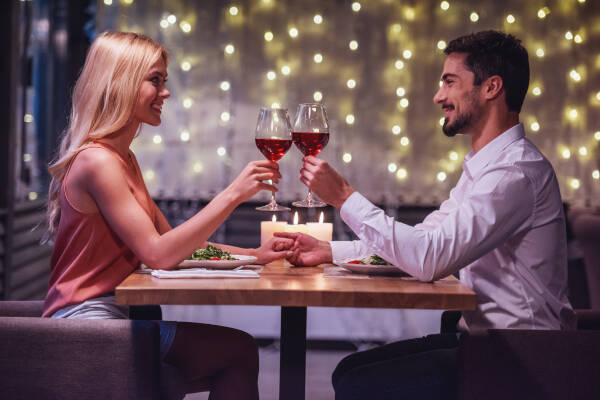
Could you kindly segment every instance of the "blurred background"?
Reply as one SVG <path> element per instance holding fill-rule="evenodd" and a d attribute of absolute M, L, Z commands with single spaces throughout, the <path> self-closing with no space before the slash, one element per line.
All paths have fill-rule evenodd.
<path fill-rule="evenodd" d="M 401 221 L 414 225 L 441 203 L 460 177 L 462 160 L 471 147 L 468 137 L 447 138 L 441 132 L 442 112 L 431 100 L 438 89 L 446 45 L 455 37 L 484 29 L 498 29 L 518 36 L 529 52 L 532 80 L 521 116 L 528 136 L 554 165 L 566 205 L 600 206 L 600 1 L 594 0 L 467 1 L 409 0 L 222 0 L 23 0 L 3 1 L 0 39 L 6 52 L 0 76 L 5 89 L 0 110 L 0 261 L 1 297 L 5 299 L 44 298 L 52 245 L 39 245 L 44 229 L 45 196 L 49 181 L 46 167 L 53 157 L 68 117 L 71 91 L 93 38 L 105 30 L 133 31 L 148 35 L 165 45 L 170 54 L 168 87 L 172 95 L 163 108 L 163 125 L 156 127 L 145 126 L 133 143 L 148 189 L 172 224 L 177 225 L 201 209 L 215 194 L 224 189 L 249 161 L 263 158 L 253 142 L 259 107 L 276 106 L 287 108 L 293 120 L 299 102 L 319 102 L 325 105 L 331 126 L 330 142 L 320 156 L 341 172 L 357 190 Z M 309 312 L 309 338 L 352 337 L 357 340 L 384 340 L 421 335 L 438 329 L 439 314 L 396 310 L 346 310 L 334 312 L 330 309 Z M 166 311 L 167 317 L 215 322 L 238 326 L 264 338 L 278 336 L 278 309 L 254 307 L 253 313 L 203 306 L 201 316 L 197 308 Z M 239 208 L 213 236 L 213 240 L 244 246 L 258 246 L 260 221 L 272 217 L 253 208 L 267 201 L 268 194 L 261 194 Z M 303 198 L 307 190 L 298 180 L 302 154 L 294 147 L 280 161 L 283 177 L 277 198 L 284 205 Z M 575 306 L 585 307 L 587 294 L 579 252 L 571 249 L 571 296 Z M 325 220 L 334 223 L 334 239 L 354 238 L 333 209 L 325 208 Z M 301 210 L 301 222 L 318 219 L 317 210 Z M 277 217 L 290 221 L 289 212 Z"/>

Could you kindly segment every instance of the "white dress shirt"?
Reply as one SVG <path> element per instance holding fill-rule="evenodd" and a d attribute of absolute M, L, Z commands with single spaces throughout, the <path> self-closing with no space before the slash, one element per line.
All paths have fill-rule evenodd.
<path fill-rule="evenodd" d="M 396 221 L 355 191 L 344 203 L 340 212 L 342 218 L 359 237 L 359 241 L 331 242 L 333 261 L 338 262 L 377 254 L 422 281 L 433 281 L 460 271 L 460 280 L 477 294 L 477 310 L 463 312 L 462 328 L 571 329 L 575 324 L 575 316 L 566 296 L 567 284 L 567 256 L 565 218 L 558 184 L 552 166 L 525 136 L 522 124 L 518 124 L 497 137 L 475 154 L 471 151 L 465 158 L 461 177 L 439 209 L 426 217 L 423 222 L 413 227 Z"/>

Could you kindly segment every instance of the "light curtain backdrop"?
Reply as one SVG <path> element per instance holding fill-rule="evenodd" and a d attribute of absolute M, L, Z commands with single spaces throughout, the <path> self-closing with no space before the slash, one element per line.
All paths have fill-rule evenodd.
<path fill-rule="evenodd" d="M 499 29 L 521 38 L 529 52 L 532 75 L 530 87 L 521 116 L 529 138 L 537 144 L 556 169 L 564 200 L 573 203 L 599 205 L 600 79 L 600 2 L 591 0 L 425 1 L 377 0 L 360 1 L 288 0 L 187 1 L 181 0 L 100 0 L 97 5 L 97 31 L 112 30 L 135 31 L 149 35 L 166 46 L 170 53 L 169 82 L 171 97 L 163 106 L 163 123 L 159 128 L 145 127 L 133 145 L 152 196 L 208 199 L 228 185 L 248 161 L 263 158 L 254 145 L 254 132 L 259 108 L 276 103 L 288 109 L 293 119 L 298 102 L 321 101 L 326 107 L 331 125 L 330 143 L 320 156 L 340 171 L 354 187 L 375 202 L 392 205 L 407 204 L 435 205 L 444 200 L 460 176 L 462 159 L 470 147 L 469 137 L 445 138 L 440 129 L 441 107 L 432 103 L 445 57 L 442 50 L 453 37 L 485 29 Z M 280 162 L 283 177 L 277 199 L 284 203 L 303 198 L 306 188 L 298 181 L 301 153 L 293 147 Z M 256 199 L 267 201 L 267 194 L 260 194 Z"/>

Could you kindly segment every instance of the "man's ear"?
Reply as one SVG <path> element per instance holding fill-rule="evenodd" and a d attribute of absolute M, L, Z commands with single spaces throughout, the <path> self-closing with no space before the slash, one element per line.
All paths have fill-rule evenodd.
<path fill-rule="evenodd" d="M 498 75 L 493 75 L 485 80 L 482 84 L 483 94 L 484 98 L 490 100 L 494 99 L 501 94 L 503 87 L 503 82 L 502 78 Z"/>

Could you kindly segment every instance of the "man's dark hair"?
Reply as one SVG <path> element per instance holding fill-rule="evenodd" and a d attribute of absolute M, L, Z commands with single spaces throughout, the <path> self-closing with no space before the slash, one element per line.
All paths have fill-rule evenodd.
<path fill-rule="evenodd" d="M 506 93 L 506 102 L 510 111 L 520 112 L 528 88 L 530 72 L 527 51 L 521 44 L 520 40 L 511 35 L 496 31 L 487 30 L 460 37 L 451 41 L 444 51 L 448 55 L 452 53 L 466 53 L 465 65 L 467 69 L 474 73 L 474 85 L 479 85 L 486 79 L 494 75 L 499 75 L 502 79 L 504 89 Z"/>

